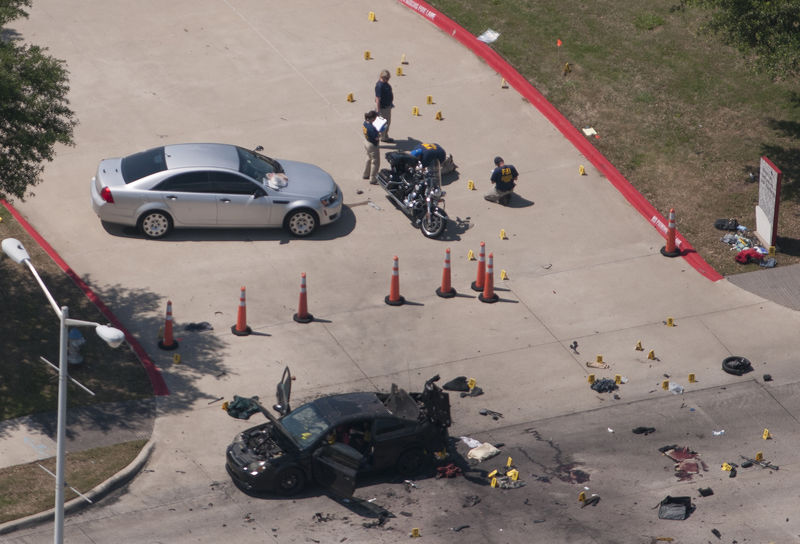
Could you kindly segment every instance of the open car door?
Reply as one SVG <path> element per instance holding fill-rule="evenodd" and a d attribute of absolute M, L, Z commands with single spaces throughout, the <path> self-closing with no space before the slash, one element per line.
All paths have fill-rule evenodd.
<path fill-rule="evenodd" d="M 351 497 L 355 491 L 357 473 L 364 456 L 352 447 L 343 443 L 336 443 L 319 447 L 313 454 L 312 469 L 315 480 L 321 486 L 343 497 Z"/>
<path fill-rule="evenodd" d="M 280 381 L 277 385 L 276 395 L 277 403 L 273 408 L 282 416 L 286 415 L 291 412 L 290 404 L 291 384 L 292 378 L 288 365 L 284 370 L 283 375 Z"/>

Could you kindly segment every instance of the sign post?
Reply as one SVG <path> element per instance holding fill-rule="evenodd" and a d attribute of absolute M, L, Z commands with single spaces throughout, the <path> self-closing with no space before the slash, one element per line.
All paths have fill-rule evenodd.
<path fill-rule="evenodd" d="M 760 163 L 759 188 L 758 203 L 756 207 L 756 234 L 765 246 L 772 247 L 776 245 L 777 237 L 777 227 L 780 199 L 782 172 L 766 157 L 762 155 Z"/>

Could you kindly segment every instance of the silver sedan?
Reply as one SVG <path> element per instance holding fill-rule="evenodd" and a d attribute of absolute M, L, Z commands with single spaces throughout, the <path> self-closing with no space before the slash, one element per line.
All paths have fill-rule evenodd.
<path fill-rule="evenodd" d="M 173 228 L 186 227 L 216 228 L 255 227 L 283 227 L 297 237 L 309 236 L 319 225 L 329 224 L 341 216 L 342 197 L 339 187 L 328 173 L 316 166 L 300 162 L 273 159 L 259 153 L 263 148 L 259 147 L 252 151 L 235 145 L 207 143 L 188 143 L 158 147 L 123 157 L 102 160 L 91 183 L 92 206 L 101 221 L 136 227 L 147 237 L 157 239 L 166 236 Z"/>

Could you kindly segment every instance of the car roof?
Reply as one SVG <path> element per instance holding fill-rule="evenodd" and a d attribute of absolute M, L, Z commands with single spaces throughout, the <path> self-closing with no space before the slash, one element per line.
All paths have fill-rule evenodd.
<path fill-rule="evenodd" d="M 208 143 L 187 143 L 168 145 L 164 146 L 167 169 L 198 167 L 207 167 L 224 168 L 238 171 L 240 162 L 238 151 L 236 146 L 228 144 Z"/>
<path fill-rule="evenodd" d="M 322 415 L 332 424 L 337 424 L 337 422 L 350 420 L 362 417 L 391 416 L 393 415 L 380 400 L 376 393 L 366 392 L 356 392 L 343 394 L 331 395 L 317 399 L 312 402 Z"/>

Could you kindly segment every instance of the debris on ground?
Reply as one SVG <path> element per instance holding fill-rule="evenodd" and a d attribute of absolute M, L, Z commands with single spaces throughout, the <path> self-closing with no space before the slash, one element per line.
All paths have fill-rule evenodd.
<path fill-rule="evenodd" d="M 408 480 L 404 480 L 404 484 L 406 488 L 406 490 L 410 492 L 412 488 L 417 488 L 417 486 L 414 481 Z"/>
<path fill-rule="evenodd" d="M 196 331 L 204 331 L 213 330 L 213 326 L 207 322 L 202 322 L 196 323 L 188 323 L 183 327 L 185 331 L 193 332 Z"/>
<path fill-rule="evenodd" d="M 661 519 L 670 520 L 686 520 L 694 509 L 690 497 L 674 497 L 668 496 L 659 503 L 658 517 Z"/>
<path fill-rule="evenodd" d="M 677 463 L 674 467 L 676 477 L 681 481 L 691 480 L 694 474 L 698 474 L 702 471 L 709 471 L 708 466 L 700 459 L 700 455 L 686 446 L 680 447 L 674 446 L 665 446 L 659 449 L 659 451 Z"/>
<path fill-rule="evenodd" d="M 587 500 L 582 501 L 581 508 L 585 508 L 587 506 L 595 506 L 599 503 L 600 499 L 600 495 L 594 494 L 593 495 L 586 499 Z"/>
<path fill-rule="evenodd" d="M 772 376 L 769 374 L 764 374 L 762 379 L 763 379 L 764 382 L 769 382 L 773 380 Z"/>
<path fill-rule="evenodd" d="M 313 516 L 313 520 L 316 522 L 324 522 L 331 521 L 335 519 L 335 515 L 333 514 L 324 514 L 320 512 L 316 512 Z"/>
<path fill-rule="evenodd" d="M 476 495 L 466 495 L 462 503 L 462 507 L 466 508 L 474 506 L 481 502 L 481 498 Z"/>
<path fill-rule="evenodd" d="M 441 386 L 444 390 L 468 392 L 469 390 L 468 380 L 466 376 L 459 376 Z"/>
<path fill-rule="evenodd" d="M 459 397 L 463 398 L 468 396 L 472 397 L 479 396 L 483 394 L 483 390 L 479 387 L 478 386 L 474 386 L 466 392 L 461 392 Z"/>
<path fill-rule="evenodd" d="M 462 472 L 461 468 L 457 466 L 453 463 L 450 463 L 444 466 L 437 467 L 436 472 L 436 479 L 447 478 L 453 478 L 461 474 Z"/>
<path fill-rule="evenodd" d="M 640 426 L 633 429 L 631 431 L 635 434 L 642 434 L 647 435 L 652 433 L 656 431 L 657 430 L 653 427 L 648 427 Z"/>
<path fill-rule="evenodd" d="M 610 392 L 614 391 L 619 388 L 614 379 L 608 378 L 603 378 L 595 381 L 591 385 L 591 389 L 597 392 L 603 393 L 604 392 Z"/>
<path fill-rule="evenodd" d="M 743 468 L 748 468 L 754 464 L 758 465 L 762 468 L 766 468 L 774 470 L 779 470 L 779 466 L 770 463 L 761 459 L 756 459 L 750 458 L 740 455 L 741 458 L 744 459 L 747 464 L 747 467 L 744 462 L 742 465 Z"/>
<path fill-rule="evenodd" d="M 369 522 L 365 522 L 361 525 L 366 528 L 371 528 L 380 527 L 384 525 L 390 516 L 389 512 L 381 512 L 376 520 Z"/>
<path fill-rule="evenodd" d="M 724 359 L 722 363 L 722 369 L 729 374 L 740 376 L 753 370 L 751 363 L 747 358 L 739 356 L 731 356 Z"/>
<path fill-rule="evenodd" d="M 235 394 L 232 402 L 223 404 L 223 409 L 225 409 L 229 416 L 240 419 L 246 420 L 255 413 L 260 411 L 260 407 L 258 402 L 259 398 L 255 396 L 248 398 L 241 397 Z"/>
<path fill-rule="evenodd" d="M 711 531 L 714 536 L 716 536 L 719 540 L 721 537 L 721 532 L 715 528 L 714 527 Z"/>
<path fill-rule="evenodd" d="M 701 496 L 704 497 L 710 496 L 714 494 L 713 490 L 709 487 L 705 488 L 699 488 L 698 491 Z"/>
<path fill-rule="evenodd" d="M 591 368 L 608 369 L 611 367 L 607 364 L 602 362 L 594 361 L 586 361 L 586 366 Z"/>
<path fill-rule="evenodd" d="M 475 448 L 481 445 L 481 442 L 475 439 L 468 437 L 464 436 L 460 436 L 462 437 L 459 437 L 461 441 L 467 445 L 470 449 Z"/>
<path fill-rule="evenodd" d="M 574 353 L 578 354 L 577 347 L 578 347 L 578 343 L 577 341 L 573 341 L 569 346 L 570 348 Z"/>
<path fill-rule="evenodd" d="M 468 525 L 459 525 L 461 526 L 451 527 L 451 530 L 455 532 L 459 532 L 462 530 L 471 527 Z"/>
<path fill-rule="evenodd" d="M 480 415 L 489 416 L 491 416 L 493 420 L 498 420 L 498 419 L 503 417 L 502 413 L 486 409 L 482 409 L 478 411 Z"/>
<path fill-rule="evenodd" d="M 500 453 L 500 450 L 488 442 L 484 442 L 484 443 L 477 447 L 472 449 L 466 454 L 469 459 L 477 459 L 478 461 L 482 461 L 491 458 Z"/>
<path fill-rule="evenodd" d="M 676 395 L 679 394 L 683 394 L 684 390 L 683 386 L 679 384 L 673 382 L 669 382 L 668 388 L 669 392 Z"/>

